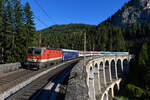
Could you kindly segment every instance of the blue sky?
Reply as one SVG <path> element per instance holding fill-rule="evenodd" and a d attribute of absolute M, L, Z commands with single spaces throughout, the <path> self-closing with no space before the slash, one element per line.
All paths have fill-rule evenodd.
<path fill-rule="evenodd" d="M 47 27 L 51 26 L 55 24 L 61 25 L 61 24 L 80 23 L 88 24 L 93 25 L 97 25 L 112 15 L 119 9 L 124 5 L 124 3 L 128 2 L 130 0 L 37 0 L 43 8 L 48 14 L 51 18 L 48 18 L 34 1 L 35 0 L 22 0 L 22 4 L 24 4 L 28 1 L 35 16 L 36 16 L 46 24 L 46 25 L 41 24 L 35 17 L 34 21 L 36 25 L 35 25 L 37 30 L 40 30 Z"/>

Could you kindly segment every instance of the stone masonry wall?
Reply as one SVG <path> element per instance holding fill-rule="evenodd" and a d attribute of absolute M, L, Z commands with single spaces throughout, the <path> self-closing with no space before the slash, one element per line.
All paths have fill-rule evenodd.
<path fill-rule="evenodd" d="M 83 63 L 83 60 L 80 60 L 74 67 L 70 73 L 68 84 L 67 91 L 66 93 L 65 100 L 87 100 L 89 99 L 88 92 L 88 88 L 86 83 L 82 78 Z"/>
<path fill-rule="evenodd" d="M 3 72 L 7 72 L 12 71 L 20 68 L 18 67 L 21 67 L 21 64 L 18 62 L 16 63 L 5 64 L 1 64 L 0 67 L 0 71 Z"/>

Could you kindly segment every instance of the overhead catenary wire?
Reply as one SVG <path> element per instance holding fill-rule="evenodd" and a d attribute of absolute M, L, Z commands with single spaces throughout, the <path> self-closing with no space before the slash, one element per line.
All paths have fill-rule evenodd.
<path fill-rule="evenodd" d="M 42 24 L 47 27 L 49 26 L 41 20 L 41 19 L 34 15 L 35 18 Z"/>
<path fill-rule="evenodd" d="M 53 24 L 57 24 L 56 23 L 52 18 L 52 16 L 51 18 L 48 14 L 40 4 L 37 0 L 33 0 L 39 7 L 43 12 L 49 19 Z"/>
<path fill-rule="evenodd" d="M 48 25 L 38 17 L 34 14 L 33 15 L 35 19 L 36 19 L 42 24 L 46 27 L 48 27 Z M 26 1 L 29 2 L 28 0 Z"/>

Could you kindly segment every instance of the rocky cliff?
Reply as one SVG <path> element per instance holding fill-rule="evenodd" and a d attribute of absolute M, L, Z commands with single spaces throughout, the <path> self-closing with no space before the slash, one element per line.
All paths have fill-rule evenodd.
<path fill-rule="evenodd" d="M 122 26 L 134 23 L 136 23 L 134 22 L 142 24 L 145 23 L 149 23 L 150 21 L 150 0 L 132 0 L 127 3 L 110 18 L 107 21 L 111 22 L 113 25 L 120 26 Z"/>

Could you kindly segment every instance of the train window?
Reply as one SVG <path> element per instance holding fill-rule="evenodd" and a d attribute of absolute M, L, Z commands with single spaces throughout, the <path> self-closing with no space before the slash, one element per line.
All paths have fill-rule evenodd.
<path fill-rule="evenodd" d="M 28 54 L 33 54 L 33 48 L 28 48 L 27 53 Z"/>
<path fill-rule="evenodd" d="M 35 49 L 34 52 L 35 55 L 41 55 L 41 49 Z"/>

